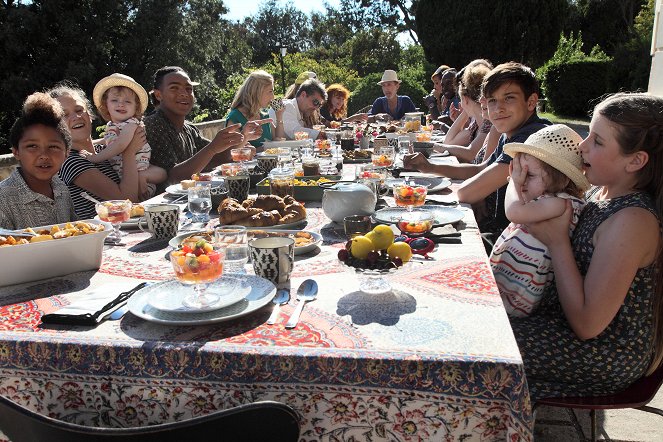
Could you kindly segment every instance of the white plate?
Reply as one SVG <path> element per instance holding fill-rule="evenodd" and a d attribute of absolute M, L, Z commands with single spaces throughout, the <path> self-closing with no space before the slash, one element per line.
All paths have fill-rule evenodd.
<path fill-rule="evenodd" d="M 464 218 L 464 212 L 458 209 L 449 207 L 434 205 L 425 205 L 423 206 L 417 207 L 413 210 L 420 210 L 433 212 L 435 219 L 435 226 L 456 223 Z M 388 207 L 379 210 L 373 215 L 376 221 L 384 223 L 396 223 L 407 209 L 404 207 Z"/>
<path fill-rule="evenodd" d="M 189 312 L 183 313 L 162 311 L 152 306 L 147 301 L 154 291 L 165 290 L 161 287 L 166 284 L 172 284 L 173 280 L 151 285 L 140 290 L 131 297 L 127 304 L 129 311 L 136 316 L 151 322 L 172 325 L 202 325 L 227 321 L 247 315 L 259 309 L 269 303 L 273 298 L 276 292 L 274 284 L 267 280 L 253 275 L 230 273 L 226 275 L 244 280 L 251 289 L 250 293 L 238 302 L 223 308 L 205 312 Z M 178 289 L 173 289 L 173 294 Z"/>
<path fill-rule="evenodd" d="M 305 254 L 315 249 L 323 240 L 322 236 L 318 233 L 310 231 L 305 231 L 312 235 L 315 240 L 311 243 L 301 247 L 295 247 L 295 255 Z M 169 241 L 169 246 L 176 249 L 184 239 L 190 236 L 203 233 L 215 234 L 210 230 L 200 230 L 198 231 L 194 231 L 182 233 L 176 236 Z M 270 227 L 268 228 L 249 228 L 248 231 L 257 230 L 268 232 L 272 231 L 281 233 L 294 234 L 299 232 L 302 230 L 281 230 Z"/>
<path fill-rule="evenodd" d="M 304 140 L 295 140 L 273 141 L 267 141 L 263 142 L 263 148 L 266 149 L 277 147 L 298 147 L 307 145 L 310 140 L 306 139 Z M 268 154 L 264 154 L 264 152 L 256 154 L 258 155 L 263 154 L 269 156 Z M 274 153 L 270 155 L 275 155 Z"/>
<path fill-rule="evenodd" d="M 414 182 L 419 185 L 428 185 L 428 192 L 433 192 L 442 190 L 447 188 L 451 185 L 451 181 L 447 178 L 439 177 L 425 177 L 407 176 L 403 176 L 400 178 L 393 178 L 387 179 L 385 183 L 388 187 L 392 188 L 394 184 L 401 183 L 405 180 L 409 182 L 413 181 Z"/>
<path fill-rule="evenodd" d="M 188 193 L 187 189 L 182 189 L 181 184 L 177 183 L 169 186 L 165 189 L 166 193 L 173 195 L 187 195 Z"/>
<path fill-rule="evenodd" d="M 295 247 L 294 254 L 298 255 L 307 253 L 315 249 L 323 240 L 322 236 L 318 233 L 310 231 L 303 230 L 305 232 L 311 234 L 313 238 L 313 242 L 301 247 Z M 292 235 L 302 231 L 302 230 L 276 230 L 272 228 L 268 228 L 262 229 L 256 228 L 250 230 L 261 230 L 267 232 L 273 232 L 284 233 Z"/>
<path fill-rule="evenodd" d="M 246 279 L 239 279 L 229 274 L 222 277 L 222 278 L 208 285 L 207 292 L 218 294 L 220 297 L 217 302 L 205 307 L 197 308 L 188 307 L 183 304 L 183 300 L 187 297 L 195 293 L 193 285 L 185 285 L 175 280 L 165 282 L 160 285 L 158 289 L 151 292 L 147 299 L 149 305 L 163 312 L 188 313 L 197 313 L 215 310 L 229 306 L 242 300 L 252 291 Z"/>

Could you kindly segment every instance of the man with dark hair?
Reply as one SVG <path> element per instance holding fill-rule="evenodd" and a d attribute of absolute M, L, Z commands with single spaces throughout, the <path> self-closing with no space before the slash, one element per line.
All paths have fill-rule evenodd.
<path fill-rule="evenodd" d="M 236 124 L 224 128 L 210 141 L 203 137 L 195 126 L 186 121 L 186 117 L 191 111 L 195 102 L 194 87 L 200 83 L 192 82 L 185 70 L 177 66 L 167 66 L 155 71 L 152 98 L 158 106 L 154 113 L 144 118 L 147 139 L 152 148 L 151 163 L 165 169 L 168 173 L 167 183 L 176 183 L 184 179 L 190 179 L 191 175 L 204 169 L 208 170 L 216 165 L 231 161 L 229 151 L 231 147 L 243 145 L 245 141 L 259 137 L 262 129 L 250 122 L 245 125 L 244 133 L 240 132 L 240 125 Z"/>
<path fill-rule="evenodd" d="M 308 79 L 301 84 L 294 99 L 284 100 L 285 108 L 283 116 L 284 131 L 288 139 L 295 139 L 295 132 L 307 132 L 310 138 L 315 139 L 321 136 L 321 132 L 312 128 L 312 125 L 306 123 L 309 116 L 319 109 L 327 98 L 327 94 L 325 89 L 325 85 L 316 79 Z"/>

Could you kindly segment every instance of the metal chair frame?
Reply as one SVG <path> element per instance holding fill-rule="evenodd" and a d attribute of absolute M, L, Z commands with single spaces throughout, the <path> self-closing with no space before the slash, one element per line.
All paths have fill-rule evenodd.
<path fill-rule="evenodd" d="M 84 426 L 51 418 L 37 413 L 0 395 L 0 430 L 13 442 L 110 442 L 114 441 L 133 442 L 164 442 L 190 440 L 198 442 L 211 441 L 249 442 L 265 440 L 287 442 L 298 442 L 300 432 L 299 419 L 296 412 L 290 407 L 278 402 L 266 401 L 247 404 L 179 422 L 173 422 L 150 426 L 127 428 L 105 428 Z"/>
<path fill-rule="evenodd" d="M 663 417 L 663 410 L 653 407 L 647 405 L 655 396 L 663 383 L 663 363 L 661 363 L 657 369 L 649 376 L 645 376 L 636 381 L 624 390 L 618 393 L 610 395 L 591 397 L 570 397 L 548 398 L 539 399 L 535 405 L 534 409 L 541 405 L 571 409 L 590 409 L 591 431 L 591 440 L 596 442 L 597 428 L 596 410 L 617 409 L 631 408 L 659 415 Z"/>

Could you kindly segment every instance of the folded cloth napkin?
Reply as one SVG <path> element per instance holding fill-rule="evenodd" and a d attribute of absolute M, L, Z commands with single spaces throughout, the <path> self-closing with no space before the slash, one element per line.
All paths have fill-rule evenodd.
<path fill-rule="evenodd" d="M 134 282 L 128 282 L 102 286 L 86 294 L 81 298 L 69 305 L 58 310 L 54 313 L 49 314 L 42 316 L 42 322 L 50 324 L 60 324 L 94 326 L 105 319 L 115 310 L 120 307 L 136 292 L 148 284 L 144 282 L 132 287 Z M 126 290 L 118 294 L 117 289 Z"/>

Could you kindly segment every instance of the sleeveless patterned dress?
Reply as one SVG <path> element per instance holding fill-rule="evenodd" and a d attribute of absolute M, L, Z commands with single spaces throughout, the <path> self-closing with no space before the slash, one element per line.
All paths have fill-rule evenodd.
<path fill-rule="evenodd" d="M 605 330 L 595 338 L 583 341 L 575 335 L 565 317 L 554 284 L 544 296 L 539 307 L 531 316 L 524 318 L 509 318 L 523 359 L 532 402 L 545 397 L 592 396 L 615 393 L 625 388 L 644 374 L 650 364 L 652 355 L 654 286 L 656 270 L 653 264 L 638 270 L 619 311 Z M 646 193 L 636 193 L 608 200 L 602 201 L 589 200 L 580 218 L 572 239 L 572 245 L 579 270 L 583 277 L 587 273 L 593 252 L 592 235 L 601 223 L 621 209 L 629 207 L 642 207 L 657 216 L 651 199 Z M 555 275 L 558 279 L 564 275 Z"/>

